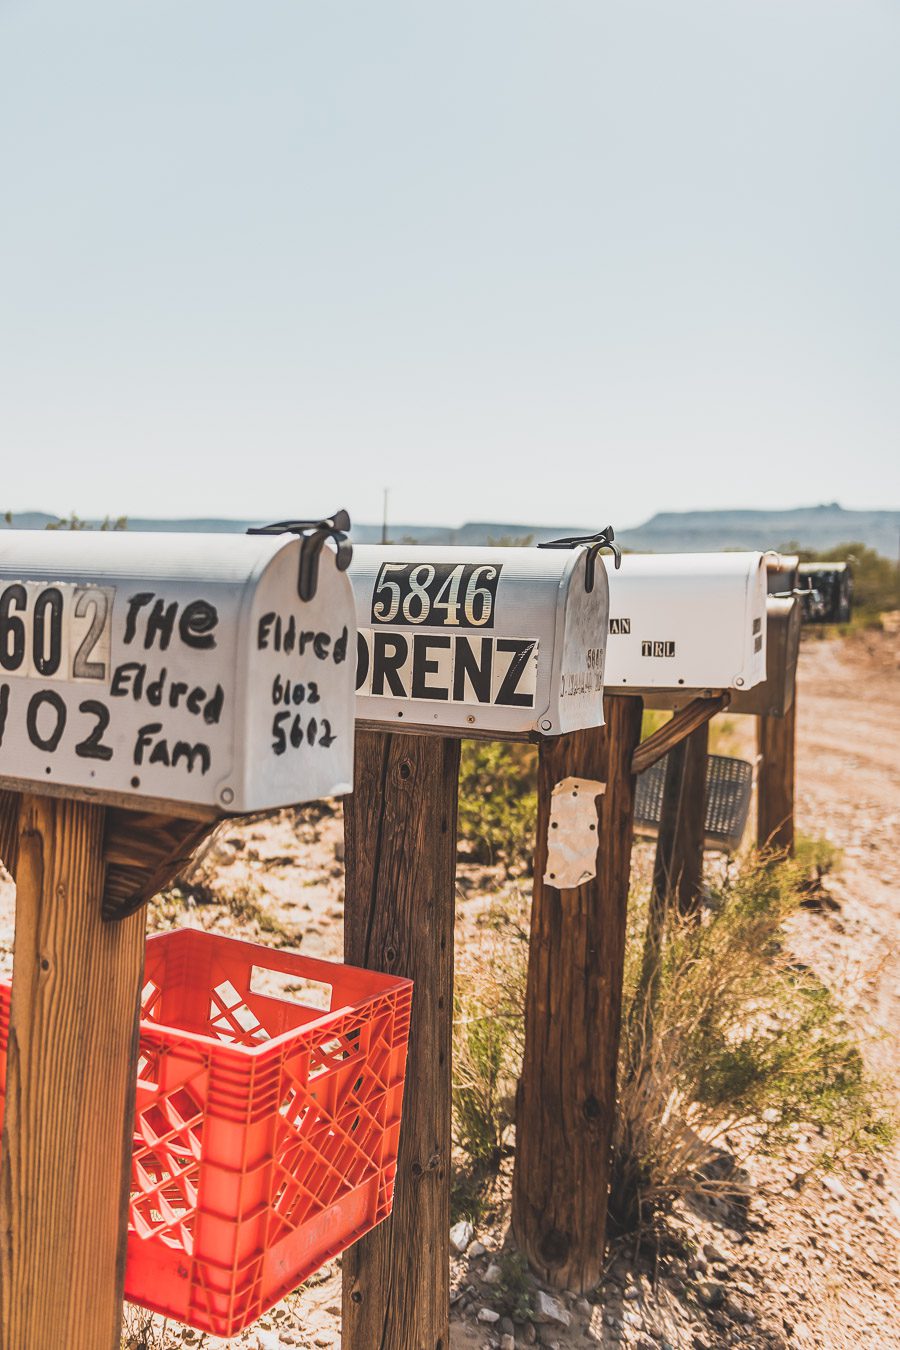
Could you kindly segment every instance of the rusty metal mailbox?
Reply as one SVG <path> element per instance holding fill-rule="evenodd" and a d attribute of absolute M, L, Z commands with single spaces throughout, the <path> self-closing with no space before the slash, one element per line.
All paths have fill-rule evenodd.
<path fill-rule="evenodd" d="M 721 691 L 751 689 L 766 678 L 766 565 L 762 553 L 627 555 L 620 571 L 609 574 L 610 614 L 605 686 L 609 689 L 642 694 L 648 707 L 671 708 L 698 696 L 710 696 Z"/>
<path fill-rule="evenodd" d="M 783 597 L 769 594 L 766 603 L 766 679 L 749 690 L 738 691 L 732 699 L 729 710 L 737 713 L 771 717 L 784 717 L 793 706 L 802 617 L 802 606 L 799 597 Z"/>
<path fill-rule="evenodd" d="M 584 547 L 548 551 L 526 548 L 434 548 L 389 546 L 356 546 L 350 572 L 356 601 L 358 630 L 357 717 L 360 723 L 462 736 L 513 739 L 555 735 L 603 723 L 602 692 L 608 621 L 608 591 L 606 567 Z"/>
<path fill-rule="evenodd" d="M 331 543 L 318 546 L 314 595 L 301 600 L 301 563 L 308 540 L 291 534 L 243 536 L 180 534 L 7 531 L 0 534 L 0 787 L 79 796 L 141 809 L 234 813 L 265 809 L 347 792 L 352 784 L 355 624 L 352 591 Z"/>

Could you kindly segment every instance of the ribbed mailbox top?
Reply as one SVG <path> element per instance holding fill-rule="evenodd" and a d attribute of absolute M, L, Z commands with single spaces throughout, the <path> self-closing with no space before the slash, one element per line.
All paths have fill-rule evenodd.
<path fill-rule="evenodd" d="M 295 535 L 255 536 L 69 531 L 5 531 L 0 534 L 0 785 L 114 800 L 134 798 L 134 805 L 193 806 L 225 813 L 270 808 L 348 791 L 352 782 L 354 613 L 349 581 L 337 570 L 331 545 L 322 550 L 315 596 L 306 603 L 297 595 L 301 540 Z"/>
<path fill-rule="evenodd" d="M 583 727 L 602 725 L 603 668 L 608 616 L 607 570 L 597 558 L 590 592 L 586 585 L 586 549 L 404 547 L 399 546 L 356 546 L 350 570 L 358 621 L 357 716 L 363 722 L 451 734 L 517 738 L 558 734 Z"/>

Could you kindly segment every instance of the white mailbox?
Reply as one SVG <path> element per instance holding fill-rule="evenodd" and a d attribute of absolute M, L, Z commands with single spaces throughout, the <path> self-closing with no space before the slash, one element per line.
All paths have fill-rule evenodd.
<path fill-rule="evenodd" d="M 603 723 L 602 696 L 608 613 L 607 574 L 602 560 L 583 547 L 568 549 L 355 546 L 350 572 L 355 596 L 358 628 L 357 717 L 360 723 L 440 733 L 515 739 L 562 733 Z"/>
<path fill-rule="evenodd" d="M 610 611 L 606 687 L 643 693 L 651 706 L 670 706 L 692 696 L 753 687 L 766 678 L 766 564 L 762 553 L 626 555 L 620 570 L 609 577 Z"/>
<path fill-rule="evenodd" d="M 355 630 L 353 599 L 348 577 L 338 569 L 334 545 L 320 539 L 310 588 L 308 540 L 291 534 L 244 536 L 224 535 L 8 531 L 0 532 L 0 786 L 48 793 L 73 792 L 140 809 L 170 809 L 188 814 L 248 812 L 348 792 L 352 784 Z M 308 600 L 300 599 L 300 555 L 306 563 Z"/>

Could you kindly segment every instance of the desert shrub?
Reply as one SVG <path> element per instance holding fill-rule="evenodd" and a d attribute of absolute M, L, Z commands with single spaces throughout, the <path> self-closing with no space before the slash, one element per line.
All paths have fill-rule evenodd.
<path fill-rule="evenodd" d="M 478 861 L 491 863 L 501 860 L 530 871 L 532 863 L 537 812 L 537 749 L 531 744 L 472 741 L 463 741 L 459 782 L 459 837 Z"/>
<path fill-rule="evenodd" d="M 456 975 L 454 996 L 453 1083 L 454 1132 L 457 1145 L 474 1166 L 497 1168 L 509 1128 L 514 1124 L 515 1090 L 521 1068 L 524 1038 L 523 1017 L 527 963 L 527 933 L 503 911 L 501 921 L 486 930 L 478 947 L 465 953 Z"/>
<path fill-rule="evenodd" d="M 784 924 L 800 902 L 803 872 L 793 863 L 753 855 L 712 892 L 709 909 L 701 923 L 670 914 L 650 1002 L 641 971 L 647 902 L 636 896 L 629 919 L 611 1215 L 621 1227 L 631 1227 L 659 1203 L 684 1190 L 737 1188 L 734 1155 L 723 1169 L 722 1139 L 742 1139 L 746 1151 L 788 1149 L 798 1126 L 821 1132 L 820 1165 L 848 1152 L 870 1151 L 887 1142 L 892 1129 L 877 1086 L 867 1075 L 854 1034 L 834 996 L 810 970 L 793 961 L 785 945 Z"/>

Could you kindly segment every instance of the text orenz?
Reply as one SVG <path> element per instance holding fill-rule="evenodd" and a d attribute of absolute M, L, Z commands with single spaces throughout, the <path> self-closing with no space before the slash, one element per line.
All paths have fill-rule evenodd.
<path fill-rule="evenodd" d="M 476 637 L 465 634 L 444 635 L 361 629 L 358 636 L 357 691 L 368 696 L 533 708 L 535 702 L 538 643 L 536 639 Z"/>

